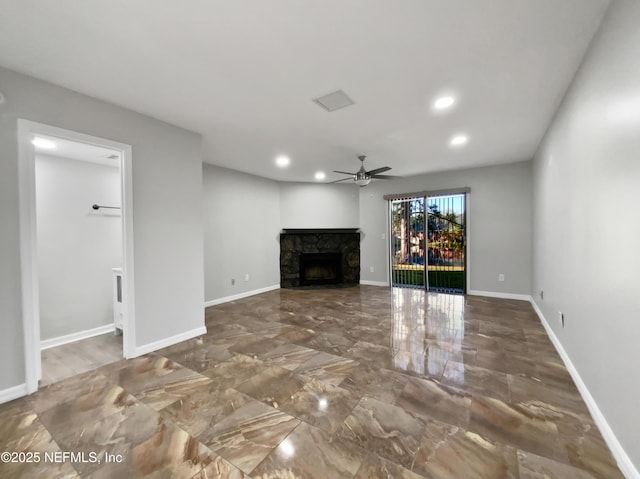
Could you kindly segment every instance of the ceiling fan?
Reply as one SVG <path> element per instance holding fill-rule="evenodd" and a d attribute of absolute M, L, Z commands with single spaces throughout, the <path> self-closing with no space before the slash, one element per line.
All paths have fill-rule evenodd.
<path fill-rule="evenodd" d="M 358 186 L 363 187 L 369 184 L 372 179 L 390 179 L 395 178 L 395 176 L 383 175 L 381 173 L 391 170 L 391 167 L 387 166 L 368 171 L 364 167 L 365 154 L 357 157 L 361 162 L 361 168 L 355 173 L 334 170 L 335 173 L 348 175 L 352 178 L 346 178 L 330 182 L 331 183 L 335 183 L 345 181 L 352 179 Z"/>

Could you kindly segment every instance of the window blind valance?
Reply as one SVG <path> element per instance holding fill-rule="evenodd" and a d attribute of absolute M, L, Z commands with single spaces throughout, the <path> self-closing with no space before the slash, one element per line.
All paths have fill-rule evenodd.
<path fill-rule="evenodd" d="M 440 190 L 426 191 L 415 192 L 395 194 L 388 194 L 383 196 L 384 200 L 390 201 L 391 200 L 397 200 L 420 197 L 448 196 L 450 195 L 470 193 L 471 189 L 468 187 L 464 187 L 460 188 L 456 188 Z"/>

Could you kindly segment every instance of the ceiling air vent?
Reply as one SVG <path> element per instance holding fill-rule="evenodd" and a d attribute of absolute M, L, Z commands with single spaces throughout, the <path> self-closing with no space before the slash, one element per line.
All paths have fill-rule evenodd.
<path fill-rule="evenodd" d="M 342 108 L 344 108 L 354 104 L 354 101 L 345 93 L 341 89 L 318 98 L 313 99 L 313 101 L 328 112 L 332 112 Z"/>

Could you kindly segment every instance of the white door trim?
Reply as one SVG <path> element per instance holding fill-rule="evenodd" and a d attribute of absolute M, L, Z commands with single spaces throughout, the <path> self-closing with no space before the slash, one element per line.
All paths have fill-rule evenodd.
<path fill-rule="evenodd" d="M 20 249 L 21 275 L 26 386 L 28 395 L 38 390 L 38 381 L 41 377 L 40 331 L 37 250 L 36 207 L 35 196 L 35 152 L 31 140 L 36 134 L 51 136 L 113 149 L 121 152 L 121 175 L 123 258 L 123 302 L 124 306 L 123 331 L 123 352 L 125 358 L 135 356 L 135 323 L 133 211 L 132 146 L 121 143 L 19 118 L 18 124 L 19 196 L 20 226 Z"/>

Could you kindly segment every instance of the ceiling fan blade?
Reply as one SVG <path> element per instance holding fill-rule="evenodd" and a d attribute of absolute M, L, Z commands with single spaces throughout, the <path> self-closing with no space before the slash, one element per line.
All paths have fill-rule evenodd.
<path fill-rule="evenodd" d="M 347 172 L 334 170 L 332 171 L 336 173 L 344 174 L 352 176 L 354 176 L 356 173 Z"/>
<path fill-rule="evenodd" d="M 391 170 L 391 167 L 381 167 L 367 172 L 367 174 L 372 176 L 378 174 L 376 173 L 380 173 Z"/>
<path fill-rule="evenodd" d="M 399 178 L 399 176 L 387 175 L 372 175 L 371 178 L 376 179 L 390 179 Z"/>
<path fill-rule="evenodd" d="M 337 180 L 336 180 L 324 183 L 326 184 L 339 183 L 339 182 L 348 181 L 352 181 L 352 178 L 345 178 Z"/>

